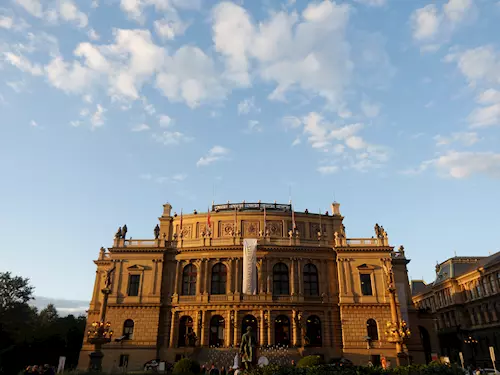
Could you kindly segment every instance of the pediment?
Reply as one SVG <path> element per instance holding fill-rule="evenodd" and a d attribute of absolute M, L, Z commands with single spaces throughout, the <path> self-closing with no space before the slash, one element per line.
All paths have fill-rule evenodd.
<path fill-rule="evenodd" d="M 143 271 L 149 269 L 149 267 L 136 264 L 126 268 L 129 271 Z"/>
<path fill-rule="evenodd" d="M 372 271 L 376 269 L 377 267 L 373 265 L 366 264 L 362 264 L 356 268 L 361 271 Z"/>

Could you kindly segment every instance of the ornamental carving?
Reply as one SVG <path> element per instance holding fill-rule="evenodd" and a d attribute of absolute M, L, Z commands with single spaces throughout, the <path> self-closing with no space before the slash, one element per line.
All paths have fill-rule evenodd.
<path fill-rule="evenodd" d="M 317 236 L 318 230 L 319 232 L 320 227 L 319 223 L 311 223 L 310 226 L 310 234 L 311 238 L 316 238 Z M 327 227 L 325 223 L 321 225 L 322 229 L 322 235 L 325 236 L 326 234 Z"/>
<path fill-rule="evenodd" d="M 296 222 L 296 228 L 297 232 L 299 232 L 301 238 L 305 233 L 305 223 L 303 222 Z M 290 221 L 288 222 L 287 223 L 288 231 L 292 230 L 292 222 Z"/>
<path fill-rule="evenodd" d="M 198 226 L 199 230 L 198 233 L 198 237 L 201 238 L 206 236 L 207 235 L 207 231 L 208 227 L 206 223 L 199 223 Z"/>
<path fill-rule="evenodd" d="M 244 221 L 243 224 L 243 230 L 244 236 L 252 236 L 256 237 L 258 236 L 259 228 L 259 222 L 257 221 Z"/>
<path fill-rule="evenodd" d="M 188 239 L 192 238 L 193 230 L 193 225 L 191 224 L 184 224 L 182 228 L 182 238 L 184 239 Z M 178 238 L 180 236 L 181 232 L 179 225 L 177 227 Z"/>
<path fill-rule="evenodd" d="M 234 229 L 234 222 L 232 221 L 228 222 L 220 222 L 220 228 L 219 232 L 221 237 L 231 237 L 233 236 L 236 229 L 235 227 Z"/>
<path fill-rule="evenodd" d="M 282 237 L 283 235 L 283 223 L 280 221 L 268 221 L 266 222 L 267 230 L 268 230 L 271 237 Z"/>

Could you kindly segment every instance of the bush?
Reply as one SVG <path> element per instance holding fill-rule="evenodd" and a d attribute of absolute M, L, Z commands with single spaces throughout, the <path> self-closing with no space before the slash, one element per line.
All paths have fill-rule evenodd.
<path fill-rule="evenodd" d="M 322 364 L 322 360 L 321 360 L 320 356 L 314 355 L 309 355 L 300 359 L 297 365 L 300 368 L 305 368 L 318 366 Z"/>
<path fill-rule="evenodd" d="M 200 373 L 200 364 L 196 361 L 191 359 L 186 358 L 179 360 L 175 365 L 173 370 L 173 374 L 176 375 L 195 375 Z"/>

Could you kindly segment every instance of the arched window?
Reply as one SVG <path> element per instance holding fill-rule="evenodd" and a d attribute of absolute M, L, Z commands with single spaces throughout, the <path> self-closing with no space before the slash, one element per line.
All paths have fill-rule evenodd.
<path fill-rule="evenodd" d="M 420 326 L 418 327 L 422 344 L 424 351 L 424 352 L 426 363 L 430 363 L 432 359 L 431 356 L 432 349 L 431 346 L 430 336 L 428 332 L 424 327 Z"/>
<path fill-rule="evenodd" d="M 196 340 L 196 335 L 193 329 L 193 319 L 189 316 L 184 316 L 180 318 L 179 326 L 178 347 L 184 347 L 191 346 L 189 347 L 195 346 Z"/>
<path fill-rule="evenodd" d="M 366 324 L 367 326 L 367 335 L 372 341 L 376 341 L 379 339 L 378 334 L 378 329 L 376 321 L 373 319 L 369 319 Z"/>
<path fill-rule="evenodd" d="M 303 270 L 304 294 L 306 296 L 319 296 L 319 291 L 318 274 L 317 267 L 310 263 L 305 265 Z"/>
<path fill-rule="evenodd" d="M 227 269 L 225 265 L 221 263 L 217 263 L 212 267 L 211 282 L 211 294 L 217 295 L 226 294 Z"/>
<path fill-rule="evenodd" d="M 182 283 L 182 295 L 189 296 L 195 295 L 196 293 L 197 267 L 192 264 L 190 264 L 185 266 L 183 270 Z"/>
<path fill-rule="evenodd" d="M 307 319 L 306 324 L 306 333 L 305 342 L 306 346 L 317 347 L 322 347 L 322 341 L 321 322 L 318 316 L 312 315 Z"/>
<path fill-rule="evenodd" d="M 283 263 L 277 263 L 273 268 L 273 295 L 289 295 L 289 280 L 288 267 Z"/>
<path fill-rule="evenodd" d="M 223 347 L 224 345 L 224 334 L 225 322 L 223 316 L 218 315 L 211 317 L 210 324 L 210 329 L 209 344 L 210 346 Z"/>
<path fill-rule="evenodd" d="M 275 320 L 275 344 L 277 345 L 286 346 L 290 345 L 290 321 L 288 317 L 284 315 L 279 315 Z"/>
<path fill-rule="evenodd" d="M 134 325 L 134 321 L 130 319 L 126 319 L 123 326 L 123 333 L 124 339 L 131 340 L 133 339 Z"/>

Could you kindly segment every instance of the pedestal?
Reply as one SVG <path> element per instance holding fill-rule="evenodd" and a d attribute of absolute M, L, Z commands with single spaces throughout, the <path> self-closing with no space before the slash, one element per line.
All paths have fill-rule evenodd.
<path fill-rule="evenodd" d="M 92 372 L 100 373 L 102 370 L 102 360 L 104 355 L 103 354 L 100 350 L 98 350 L 89 354 L 90 360 L 90 364 L 89 371 Z"/>

